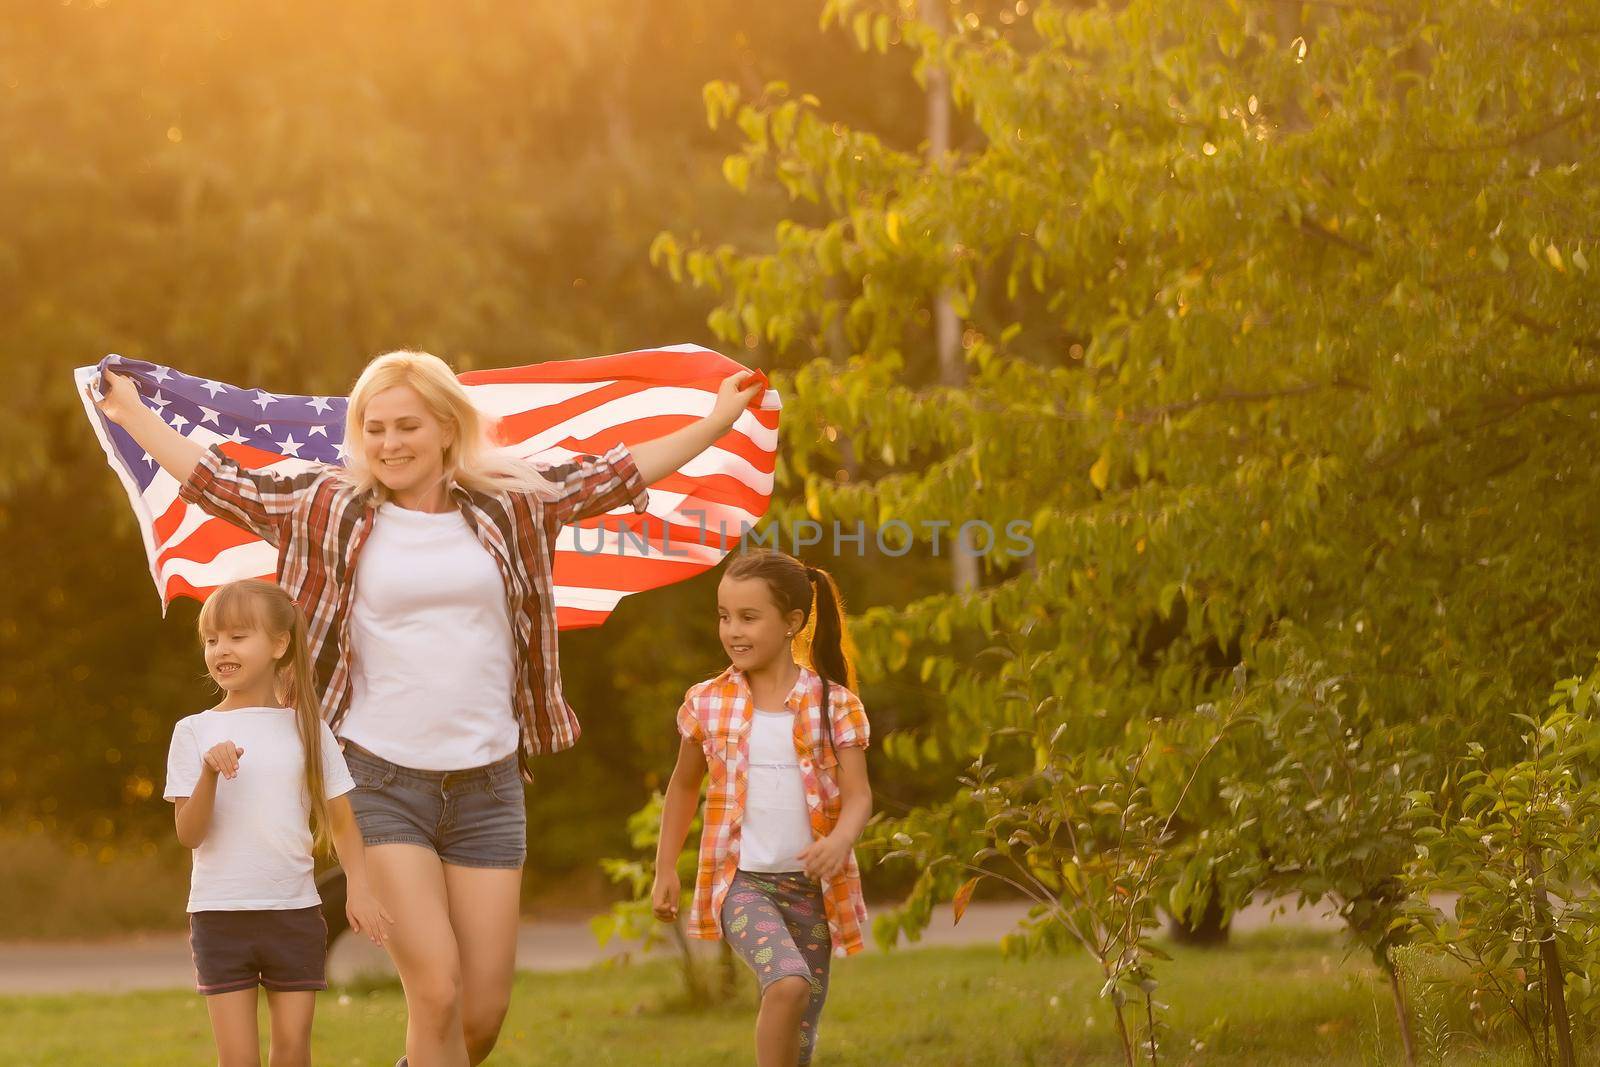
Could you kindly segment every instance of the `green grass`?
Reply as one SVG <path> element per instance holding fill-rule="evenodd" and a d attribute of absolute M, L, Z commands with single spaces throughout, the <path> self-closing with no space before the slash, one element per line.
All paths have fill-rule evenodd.
<path fill-rule="evenodd" d="M 829 1004 L 823 1017 L 818 1067 L 1117 1064 L 1121 1061 L 1093 967 L 1078 957 L 1016 961 L 986 949 L 931 949 L 837 960 Z M 1157 998 L 1171 1005 L 1162 1063 L 1330 1067 L 1398 1063 L 1392 1007 L 1376 973 L 1332 940 L 1304 935 L 1255 936 L 1222 951 L 1174 949 L 1175 959 L 1163 967 Z M 491 1062 L 506 1065 L 747 1065 L 752 1060 L 753 987 L 746 982 L 735 1002 L 699 1013 L 678 1007 L 676 975 L 667 963 L 654 963 L 610 970 L 519 975 L 502 1041 Z M 0 999 L 0 1063 L 12 1065 L 167 1067 L 212 1062 L 209 1029 L 201 997 L 179 992 Z M 404 1005 L 397 985 L 381 984 L 330 990 L 319 1002 L 314 1054 L 318 1064 L 390 1066 L 403 1048 Z M 1525 1062 L 1510 1048 L 1481 1052 L 1471 1040 L 1456 1038 L 1450 1049 L 1426 1050 L 1434 1062 L 1504 1067 Z"/>

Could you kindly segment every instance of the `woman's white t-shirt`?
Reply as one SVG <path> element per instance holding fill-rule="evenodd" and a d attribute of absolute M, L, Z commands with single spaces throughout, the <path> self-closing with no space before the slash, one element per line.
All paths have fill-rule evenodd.
<path fill-rule="evenodd" d="M 814 840 L 793 733 L 795 717 L 792 710 L 772 711 L 754 710 L 749 738 L 747 789 L 740 844 L 739 869 L 755 872 L 792 872 L 805 868 L 797 854 Z"/>
<path fill-rule="evenodd" d="M 495 762 L 517 751 L 519 732 L 513 709 L 514 645 L 504 579 L 496 563 L 459 512 L 428 513 L 382 504 L 357 564 L 350 616 L 353 688 L 352 704 L 340 728 L 340 735 L 383 758 L 405 767 L 442 771 L 466 769 Z"/>
<path fill-rule="evenodd" d="M 226 740 L 244 749 L 235 779 L 218 778 L 212 815 L 205 838 L 194 852 L 188 911 L 289 910 L 321 904 L 314 880 L 309 795 L 305 783 L 304 755 L 293 709 L 256 707 L 225 711 L 209 710 L 181 719 L 175 726 L 169 750 L 165 799 L 191 797 L 202 776 L 204 752 Z M 325 795 L 330 799 L 348 793 L 355 785 L 328 725 L 319 722 Z"/>

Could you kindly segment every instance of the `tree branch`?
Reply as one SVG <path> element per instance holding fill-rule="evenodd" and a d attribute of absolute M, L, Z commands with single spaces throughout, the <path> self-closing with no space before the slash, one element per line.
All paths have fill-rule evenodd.
<path fill-rule="evenodd" d="M 1583 100 L 1566 112 L 1559 115 L 1552 121 L 1542 126 L 1515 134 L 1504 139 L 1457 146 L 1448 146 L 1424 144 L 1424 150 L 1435 153 L 1450 154 L 1500 150 L 1518 146 L 1540 138 L 1561 128 L 1580 118 L 1592 108 L 1592 101 Z"/>
<path fill-rule="evenodd" d="M 1126 420 L 1148 423 L 1208 406 L 1259 403 L 1279 399 L 1303 396 L 1331 389 L 1343 389 L 1361 392 L 1367 392 L 1367 386 L 1338 376 L 1327 382 L 1314 382 L 1273 390 L 1247 391 L 1226 390 L 1217 394 L 1123 415 Z"/>
<path fill-rule="evenodd" d="M 1405 18 L 1407 13 L 1398 9 L 1374 4 L 1357 2 L 1353 0 L 1253 0 L 1258 3 L 1270 3 L 1282 6 L 1307 7 L 1318 7 L 1344 11 L 1355 11 L 1398 20 Z"/>
<path fill-rule="evenodd" d="M 1302 232 L 1332 243 L 1367 258 L 1372 258 L 1376 255 L 1373 249 L 1308 220 L 1302 219 L 1298 227 Z M 1520 311 L 1511 311 L 1504 314 L 1507 319 L 1547 337 L 1556 337 L 1559 332 L 1557 328 Z M 1600 337 L 1576 337 L 1571 340 L 1577 347 L 1590 351 L 1600 351 Z M 1425 286 L 1436 291 L 1441 283 L 1425 279 L 1418 279 Z"/>
<path fill-rule="evenodd" d="M 1550 387 L 1518 395 L 1491 398 L 1474 412 L 1451 413 L 1446 419 L 1466 420 L 1470 416 L 1470 425 L 1460 421 L 1426 433 L 1414 434 L 1373 463 L 1373 468 L 1382 470 L 1391 467 L 1412 452 L 1445 439 L 1476 432 L 1505 421 L 1530 406 L 1574 398 L 1600 395 L 1600 383 L 1574 383 Z"/>

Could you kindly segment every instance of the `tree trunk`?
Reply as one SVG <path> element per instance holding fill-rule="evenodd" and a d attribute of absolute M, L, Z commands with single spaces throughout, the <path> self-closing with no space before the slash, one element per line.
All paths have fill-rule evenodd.
<path fill-rule="evenodd" d="M 1405 1067 L 1415 1067 L 1416 1062 L 1415 1042 L 1411 1022 L 1411 1016 L 1400 977 L 1386 948 L 1383 959 L 1383 966 L 1388 978 L 1397 1015 L 1397 1025 L 1402 1044 Z"/>
<path fill-rule="evenodd" d="M 948 73 L 935 63 L 928 68 L 926 78 L 927 153 L 929 165 L 936 170 L 944 170 L 950 148 L 950 95 Z M 961 344 L 960 323 L 947 290 L 936 295 L 934 310 L 935 337 L 942 385 L 960 387 L 966 383 L 966 366 Z M 972 592 L 979 585 L 977 556 L 962 552 L 957 536 L 950 541 L 953 590 L 958 593 Z M 923 21 L 943 35 L 948 24 L 944 0 L 920 0 L 919 15 Z M 953 525 L 960 528 L 955 516 L 950 516 Z"/>
<path fill-rule="evenodd" d="M 690 1005 L 694 1007 L 701 1007 L 711 1002 L 708 984 L 703 978 L 698 964 L 694 957 L 690 943 L 680 920 L 672 923 L 671 928 L 672 936 L 678 950 L 685 994 Z"/>
<path fill-rule="evenodd" d="M 731 946 L 727 941 L 723 941 L 720 946 L 721 992 L 723 1001 L 731 999 L 736 991 L 737 983 L 737 967 L 734 954 Z"/>
<path fill-rule="evenodd" d="M 1214 890 L 1209 897 L 1206 906 L 1200 914 L 1174 915 L 1170 916 L 1169 935 L 1179 944 L 1201 947 L 1217 947 L 1226 945 L 1229 939 L 1230 930 L 1218 894 Z"/>
<path fill-rule="evenodd" d="M 1540 949 L 1547 1017 L 1554 1023 L 1558 1061 L 1562 1067 L 1576 1067 L 1570 1027 L 1570 1021 L 1564 997 L 1564 979 L 1547 894 L 1541 884 L 1536 895 L 1539 907 L 1540 930 Z"/>

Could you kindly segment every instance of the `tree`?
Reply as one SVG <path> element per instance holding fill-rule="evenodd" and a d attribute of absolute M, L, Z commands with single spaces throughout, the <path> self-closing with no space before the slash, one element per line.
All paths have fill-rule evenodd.
<path fill-rule="evenodd" d="M 945 701 L 921 737 L 890 738 L 889 754 L 904 760 L 996 755 L 1005 732 L 1070 727 L 1088 748 L 1137 742 L 1151 722 L 1217 699 L 1234 664 L 1270 688 L 1275 665 L 1297 656 L 1342 679 L 1360 737 L 1415 723 L 1447 751 L 1466 735 L 1503 756 L 1517 744 L 1501 708 L 1596 648 L 1596 522 L 1580 460 L 1600 414 L 1600 310 L 1589 297 L 1597 123 L 1592 81 L 1600 40 L 1569 6 L 1544 0 L 1420 5 L 1234 2 L 1035 3 L 1026 18 L 958 4 L 948 38 L 898 4 L 835 0 L 824 9 L 869 49 L 909 48 L 919 76 L 940 68 L 974 133 L 947 169 L 875 132 L 834 121 L 816 98 L 773 85 L 756 98 L 729 84 L 707 86 L 708 112 L 743 135 L 723 168 L 737 188 L 783 188 L 794 205 L 763 248 L 657 239 L 656 258 L 717 299 L 708 322 L 722 338 L 757 335 L 789 353 L 826 352 L 828 331 L 843 329 L 851 357 L 814 360 L 780 381 L 792 397 L 785 460 L 815 516 L 909 525 L 925 541 L 976 519 L 999 531 L 1022 519 L 1033 552 L 1002 536 L 983 560 L 989 585 L 974 594 L 939 591 L 863 612 L 857 629 L 870 674 L 921 676 Z M 966 386 L 939 384 L 930 301 L 947 291 L 965 325 Z M 1198 829 L 1230 816 L 1204 771 L 1180 817 Z M 1169 885 L 1196 884 L 1183 868 L 1216 860 L 1198 845 L 1175 852 Z M 953 868 L 923 888 L 948 897 L 962 881 Z M 848 440 L 861 463 L 847 481 L 836 440 Z M 955 787 L 940 812 L 972 803 L 972 784 Z M 974 641 L 1004 653 L 973 657 Z"/>

